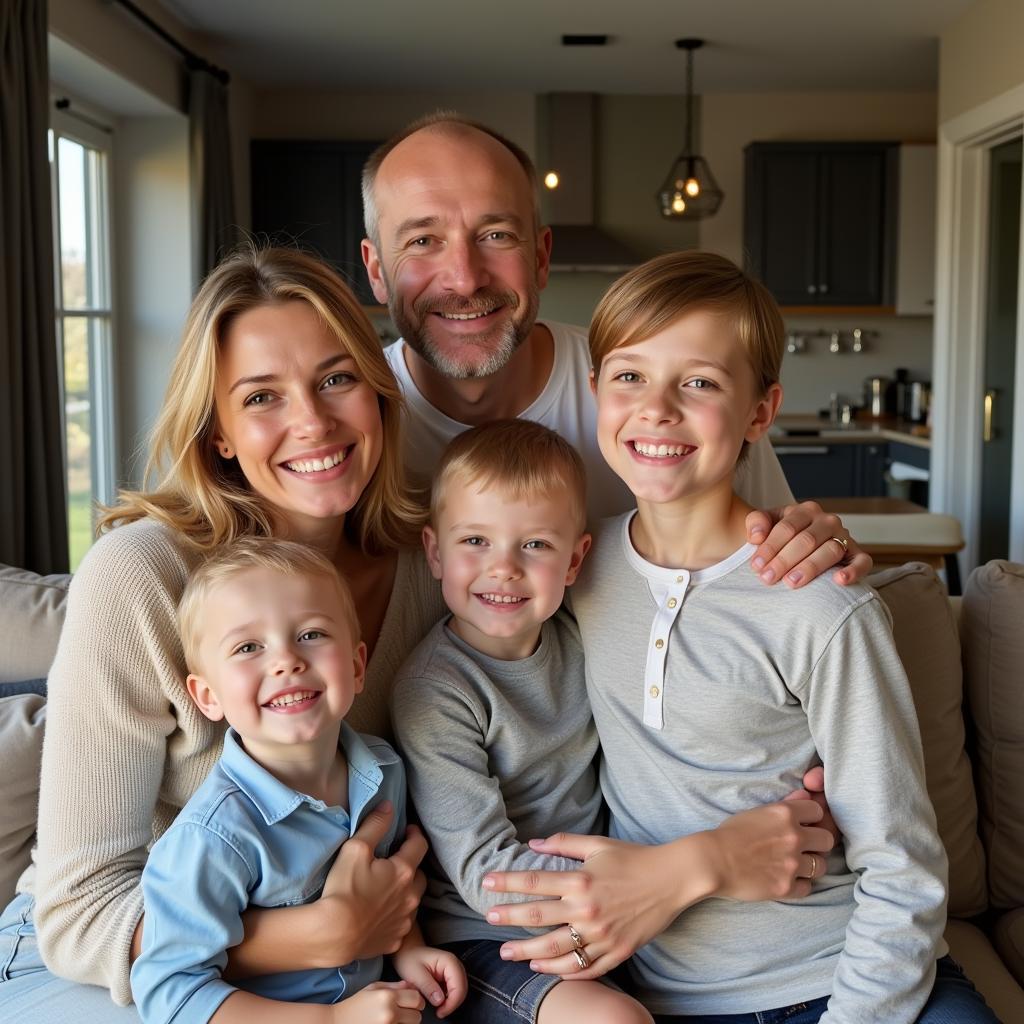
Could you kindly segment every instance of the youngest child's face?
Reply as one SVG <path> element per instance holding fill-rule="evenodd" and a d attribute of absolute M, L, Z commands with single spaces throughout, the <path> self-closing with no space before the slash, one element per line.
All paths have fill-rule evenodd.
<path fill-rule="evenodd" d="M 198 672 L 188 677 L 188 690 L 204 715 L 213 720 L 227 719 L 250 747 L 265 748 L 311 742 L 346 716 L 356 695 L 362 690 L 366 645 L 353 643 L 352 630 L 336 582 L 324 576 L 283 573 L 261 568 L 247 569 L 211 590 L 201 611 L 202 633 L 198 647 Z"/>
<path fill-rule="evenodd" d="M 480 653 L 506 660 L 527 658 L 536 649 L 542 623 L 558 610 L 566 587 L 574 581 L 591 540 L 588 534 L 581 535 L 568 489 L 527 499 L 513 497 L 500 487 L 481 490 L 479 484 L 452 480 L 436 523 L 424 529 L 424 542 L 431 571 L 441 582 L 444 599 L 453 615 L 452 630 Z"/>

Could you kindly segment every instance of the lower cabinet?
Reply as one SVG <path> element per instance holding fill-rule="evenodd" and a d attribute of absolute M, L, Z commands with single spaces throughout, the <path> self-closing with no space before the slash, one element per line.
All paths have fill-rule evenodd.
<path fill-rule="evenodd" d="M 927 468 L 930 455 L 927 449 L 897 443 L 879 442 L 853 442 L 833 443 L 810 437 L 806 438 L 788 438 L 775 443 L 775 450 L 794 496 L 799 500 L 841 497 L 882 497 L 889 493 L 886 484 L 886 470 L 894 457 Z"/>

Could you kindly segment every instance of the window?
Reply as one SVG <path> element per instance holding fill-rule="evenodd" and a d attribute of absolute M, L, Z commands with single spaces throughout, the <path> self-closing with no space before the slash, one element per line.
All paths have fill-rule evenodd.
<path fill-rule="evenodd" d="M 115 491 L 112 374 L 112 318 L 109 198 L 110 131 L 91 122 L 54 110 L 49 134 L 55 245 L 55 309 L 59 364 L 63 367 L 63 406 L 64 446 L 71 567 L 73 571 L 92 542 L 95 503 L 112 501 Z"/>

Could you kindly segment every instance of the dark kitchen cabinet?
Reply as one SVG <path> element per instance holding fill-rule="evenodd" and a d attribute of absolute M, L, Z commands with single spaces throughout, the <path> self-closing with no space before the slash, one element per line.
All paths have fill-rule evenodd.
<path fill-rule="evenodd" d="M 752 143 L 746 147 L 745 207 L 744 234 L 747 269 L 766 284 L 781 306 L 851 306 L 884 307 L 893 305 L 898 191 L 898 145 L 887 143 Z"/>
<path fill-rule="evenodd" d="M 340 272 L 364 304 L 374 304 L 361 259 L 360 244 L 364 235 L 361 196 L 361 173 L 366 159 L 380 143 L 373 141 L 254 140 L 251 144 L 252 226 L 255 234 L 280 244 L 297 244 L 318 254 Z"/>
<path fill-rule="evenodd" d="M 857 470 L 857 445 L 823 443 L 818 440 L 808 439 L 797 444 L 775 445 L 775 451 L 794 496 L 799 501 L 827 497 L 845 497 L 855 494 Z"/>

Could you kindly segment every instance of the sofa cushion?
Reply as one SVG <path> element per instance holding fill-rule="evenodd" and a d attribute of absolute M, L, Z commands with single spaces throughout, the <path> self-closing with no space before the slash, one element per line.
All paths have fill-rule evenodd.
<path fill-rule="evenodd" d="M 45 700 L 40 695 L 28 694 L 0 698 L 0 777 L 3 781 L 3 805 L 0 832 L 0 907 L 6 906 L 13 895 L 16 881 L 29 862 L 36 826 L 41 752 L 45 717 Z"/>
<path fill-rule="evenodd" d="M 1024 993 L 997 954 L 988 937 L 975 926 L 964 921 L 952 919 L 948 922 L 945 936 L 952 957 L 961 964 L 968 976 L 982 994 L 999 1019 L 1007 1024 L 1024 1021 Z M 959 1019 L 952 1015 L 950 1021 Z"/>
<path fill-rule="evenodd" d="M 911 563 L 870 576 L 868 582 L 876 589 L 892 613 L 894 639 L 909 680 L 919 720 L 924 752 L 928 790 L 937 815 L 938 829 L 949 859 L 949 914 L 964 917 L 980 913 L 987 908 L 984 853 L 978 834 L 978 811 L 970 763 L 964 749 L 963 684 L 957 628 L 944 588 L 932 568 L 919 563 Z"/>
<path fill-rule="evenodd" d="M 1024 759 L 1024 566 L 997 559 L 973 571 L 964 592 L 961 623 L 967 691 L 976 734 L 978 789 L 981 812 L 981 831 L 987 852 L 990 896 L 993 906 L 1008 909 L 1024 906 Z"/>
<path fill-rule="evenodd" d="M 41 576 L 26 570 L 0 565 L 0 682 L 17 682 L 45 677 L 53 661 L 63 620 L 68 585 L 71 577 L 67 575 Z"/>
<path fill-rule="evenodd" d="M 997 922 L 994 931 L 995 947 L 1010 970 L 1021 984 L 1024 985 L 1024 907 L 1004 914 Z"/>

